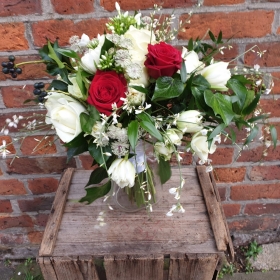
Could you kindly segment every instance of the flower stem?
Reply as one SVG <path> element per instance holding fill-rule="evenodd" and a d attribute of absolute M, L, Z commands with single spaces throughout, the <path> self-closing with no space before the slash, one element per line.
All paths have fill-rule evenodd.
<path fill-rule="evenodd" d="M 47 62 L 44 60 L 36 60 L 34 61 L 29 61 L 18 63 L 14 66 L 16 67 L 27 64 L 43 63 Z"/>

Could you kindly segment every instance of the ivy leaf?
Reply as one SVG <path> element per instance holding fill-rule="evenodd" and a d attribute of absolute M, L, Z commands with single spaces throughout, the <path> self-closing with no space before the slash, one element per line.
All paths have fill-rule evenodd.
<path fill-rule="evenodd" d="M 211 133 L 208 137 L 208 140 L 215 138 L 214 137 L 222 132 L 226 126 L 224 123 L 222 123 L 218 125 Z"/>
<path fill-rule="evenodd" d="M 88 149 L 88 143 L 86 138 L 85 138 L 83 133 L 81 133 L 71 141 L 67 143 L 63 144 L 68 148 L 67 151 L 67 162 L 69 162 L 74 156 L 82 153 L 87 151 Z"/>
<path fill-rule="evenodd" d="M 94 170 L 93 170 L 91 174 L 88 182 L 85 187 L 90 186 L 88 185 L 98 184 L 104 179 L 108 177 L 108 174 L 105 168 L 99 167 Z"/>
<path fill-rule="evenodd" d="M 227 86 L 233 91 L 236 96 L 237 98 L 238 96 L 237 103 L 238 104 L 240 111 L 241 109 L 241 112 L 244 107 L 247 95 L 247 91 L 248 92 L 246 88 L 242 83 L 235 79 L 231 79 L 227 82 Z"/>
<path fill-rule="evenodd" d="M 78 201 L 80 202 L 87 202 L 87 204 L 90 204 L 95 201 L 95 200 L 104 196 L 111 190 L 111 180 L 110 180 L 103 185 L 98 187 L 97 186 L 85 189 L 86 191 L 86 196 L 85 196 Z"/>
<path fill-rule="evenodd" d="M 143 93 L 148 94 L 148 90 L 146 88 L 139 86 L 133 85 L 129 85 L 129 87 L 134 89 L 138 91 Z"/>
<path fill-rule="evenodd" d="M 101 52 L 100 57 L 105 54 L 105 52 L 109 50 L 109 49 L 114 47 L 114 43 L 107 39 L 106 35 L 105 37 L 105 40 L 103 45 L 101 49 Z"/>
<path fill-rule="evenodd" d="M 261 94 L 262 93 L 257 93 L 257 94 L 253 100 L 248 106 L 243 109 L 242 114 L 247 115 L 248 115 L 254 111 L 254 110 L 257 106 L 258 105 Z"/>
<path fill-rule="evenodd" d="M 88 146 L 88 150 L 90 154 L 95 160 L 99 165 L 103 165 L 109 158 L 110 157 L 105 154 L 106 152 L 110 153 L 112 152 L 110 147 L 108 146 L 103 147 L 97 146 L 97 144 L 91 141 Z"/>
<path fill-rule="evenodd" d="M 159 176 L 162 184 L 166 183 L 170 178 L 172 173 L 171 170 L 170 163 L 169 161 L 165 161 L 162 157 L 159 157 Z"/>
<path fill-rule="evenodd" d="M 137 120 L 134 120 L 130 122 L 128 126 L 128 139 L 130 143 L 132 150 L 134 151 L 138 140 L 138 136 L 139 124 Z"/>
<path fill-rule="evenodd" d="M 231 122 L 235 115 L 233 111 L 232 110 L 232 104 L 229 98 L 226 96 L 220 93 L 216 93 L 214 94 L 210 91 L 205 91 L 204 94 L 206 104 L 212 108 L 215 114 L 216 115 L 220 115 L 223 120 L 223 121 L 227 126 Z"/>
<path fill-rule="evenodd" d="M 154 94 L 152 97 L 152 101 L 158 101 L 165 100 L 178 97 L 183 91 L 184 90 L 184 86 L 183 82 L 177 79 L 173 79 L 172 77 L 159 77 L 156 82 Z"/>
<path fill-rule="evenodd" d="M 53 88 L 57 90 L 58 90 L 66 92 L 68 91 L 68 84 L 60 80 L 53 80 L 48 88 L 50 89 Z"/>
<path fill-rule="evenodd" d="M 145 130 L 152 136 L 159 140 L 159 141 L 163 142 L 163 138 L 161 134 L 151 122 L 145 121 L 141 121 L 140 124 L 141 127 Z"/>
<path fill-rule="evenodd" d="M 80 60 L 80 58 L 76 52 L 72 50 L 68 49 L 56 48 L 55 51 L 56 51 L 64 56 L 71 58 L 73 58 L 79 60 Z"/>
<path fill-rule="evenodd" d="M 48 56 L 54 60 L 57 64 L 60 69 L 63 69 L 65 66 L 64 65 L 58 57 L 53 48 L 49 40 L 48 42 L 48 46 L 49 52 Z"/>
<path fill-rule="evenodd" d="M 87 110 L 89 114 L 82 112 L 80 115 L 80 121 L 81 127 L 83 131 L 89 134 L 92 132 L 92 128 L 96 122 L 97 121 L 100 119 L 100 115 L 98 111 L 94 106 L 90 105 L 89 104 Z"/>

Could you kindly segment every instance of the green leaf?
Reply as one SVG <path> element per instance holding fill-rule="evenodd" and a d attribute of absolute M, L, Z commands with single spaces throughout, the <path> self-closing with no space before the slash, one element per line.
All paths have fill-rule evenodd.
<path fill-rule="evenodd" d="M 81 133 L 71 141 L 67 143 L 63 144 L 68 148 L 67 151 L 67 162 L 69 162 L 74 156 L 82 153 L 87 151 L 88 150 L 88 146 L 87 139 L 85 138 L 83 133 Z"/>
<path fill-rule="evenodd" d="M 222 132 L 226 126 L 224 123 L 222 123 L 216 127 L 211 133 L 208 137 L 208 140 L 215 138 L 214 137 Z"/>
<path fill-rule="evenodd" d="M 172 171 L 171 173 L 170 161 L 166 161 L 161 157 L 159 157 L 159 175 L 161 182 L 161 184 L 163 184 L 165 183 L 170 179 Z"/>
<path fill-rule="evenodd" d="M 143 121 L 145 121 L 150 122 L 154 124 L 155 122 L 153 118 L 148 114 L 145 112 L 141 112 L 143 113 L 137 114 L 137 118 Z"/>
<path fill-rule="evenodd" d="M 184 88 L 184 84 L 180 80 L 174 79 L 171 77 L 161 77 L 157 79 L 154 94 L 152 97 L 152 101 L 156 101 L 165 100 L 177 97 L 183 92 Z"/>
<path fill-rule="evenodd" d="M 54 88 L 54 89 L 66 92 L 68 92 L 68 84 L 60 80 L 53 80 L 50 85 L 49 88 L 49 89 Z"/>
<path fill-rule="evenodd" d="M 209 91 L 205 91 L 204 94 L 206 104 L 212 108 L 215 114 L 216 115 L 220 115 L 226 125 L 227 125 L 231 122 L 235 115 L 233 111 L 232 110 L 232 104 L 226 95 L 222 95 L 221 93 L 217 93 L 213 94 L 213 93 Z"/>
<path fill-rule="evenodd" d="M 277 131 L 275 127 L 276 126 L 270 125 L 270 132 L 273 143 L 274 144 L 274 148 L 276 148 L 277 140 Z"/>
<path fill-rule="evenodd" d="M 74 147 L 78 147 L 82 145 L 83 143 L 87 143 L 87 139 L 84 137 L 84 133 L 81 133 L 77 136 L 71 141 L 67 143 L 64 143 L 64 147 L 65 146 L 69 148 Z"/>
<path fill-rule="evenodd" d="M 94 170 L 93 170 L 91 174 L 88 182 L 85 187 L 90 186 L 88 185 L 99 184 L 103 179 L 108 178 L 108 174 L 105 168 L 99 167 Z"/>
<path fill-rule="evenodd" d="M 80 202 L 87 202 L 87 204 L 90 204 L 95 201 L 95 200 L 104 196 L 111 190 L 111 182 L 109 179 L 109 181 L 104 184 L 104 185 L 97 187 L 97 186 L 85 189 L 86 191 L 86 196 L 85 196 L 78 201 Z"/>
<path fill-rule="evenodd" d="M 181 78 L 181 80 L 184 84 L 187 80 L 187 73 L 185 65 L 185 63 L 183 60 L 181 64 L 180 74 Z"/>
<path fill-rule="evenodd" d="M 188 46 L 187 47 L 188 51 L 189 51 L 193 50 L 194 44 L 193 43 L 193 39 L 191 38 L 188 42 Z"/>
<path fill-rule="evenodd" d="M 85 113 L 84 112 L 80 114 L 80 122 L 82 130 L 87 133 L 90 134 L 92 133 L 92 129 L 95 123 L 100 119 L 100 115 L 98 111 L 94 106 L 90 105 L 89 104 L 87 110 L 89 114 Z"/>
<path fill-rule="evenodd" d="M 87 89 L 84 82 L 84 78 L 82 74 L 82 71 L 84 71 L 80 68 L 79 68 L 76 74 L 76 80 L 78 85 L 81 92 L 84 97 L 87 97 Z"/>
<path fill-rule="evenodd" d="M 129 87 L 134 89 L 138 91 L 143 93 L 148 94 L 148 90 L 146 88 L 139 86 L 133 85 L 129 85 Z"/>
<path fill-rule="evenodd" d="M 88 146 L 88 150 L 90 154 L 95 160 L 99 165 L 103 165 L 109 158 L 109 156 L 105 155 L 106 152 L 110 153 L 112 152 L 110 147 L 108 146 L 103 147 L 97 146 L 97 144 L 91 141 Z"/>
<path fill-rule="evenodd" d="M 222 38 L 222 31 L 220 31 L 218 35 L 218 37 L 216 43 L 219 44 L 223 43 Z"/>
<path fill-rule="evenodd" d="M 76 52 L 72 50 L 68 49 L 57 48 L 54 50 L 61 54 L 67 57 L 72 58 L 79 60 L 80 60 L 80 58 Z"/>
<path fill-rule="evenodd" d="M 145 130 L 152 136 L 159 140 L 159 141 L 163 142 L 163 138 L 161 134 L 151 122 L 145 121 L 141 121 L 140 124 L 141 127 Z"/>
<path fill-rule="evenodd" d="M 59 68 L 63 69 L 65 67 L 64 65 L 58 57 L 53 48 L 49 40 L 48 42 L 48 46 L 49 52 L 48 56 L 54 60 L 57 64 Z"/>
<path fill-rule="evenodd" d="M 248 92 L 246 88 L 242 83 L 235 79 L 230 79 L 227 83 L 227 85 L 235 94 L 238 98 L 237 102 L 239 106 L 240 110 L 242 110 L 245 104 L 247 93 Z"/>
<path fill-rule="evenodd" d="M 257 106 L 258 105 L 261 94 L 262 93 L 257 93 L 256 97 L 253 100 L 248 106 L 243 109 L 242 114 L 244 115 L 248 115 L 254 111 L 254 110 Z"/>
<path fill-rule="evenodd" d="M 114 47 L 114 43 L 107 39 L 106 35 L 105 37 L 105 40 L 103 45 L 101 49 L 101 54 L 100 56 L 105 54 L 105 52 L 109 50 L 109 49 Z"/>
<path fill-rule="evenodd" d="M 193 85 L 195 85 L 199 90 L 203 90 L 208 89 L 211 87 L 208 81 L 201 75 L 196 75 L 195 77 L 194 75 L 193 81 Z"/>
<path fill-rule="evenodd" d="M 137 120 L 134 120 L 130 122 L 128 126 L 128 132 L 127 130 L 128 135 L 128 139 L 130 143 L 132 149 L 134 152 L 137 143 L 138 141 L 138 136 L 139 124 Z"/>
<path fill-rule="evenodd" d="M 215 43 L 216 41 L 216 39 L 213 33 L 209 30 L 208 34 L 211 40 Z"/>
<path fill-rule="evenodd" d="M 72 83 L 69 79 L 68 74 L 69 74 L 66 68 L 59 68 L 58 75 L 59 73 L 61 77 L 67 84 L 72 85 Z"/>
<path fill-rule="evenodd" d="M 72 147 L 67 149 L 67 163 L 75 156 L 85 152 L 87 151 L 87 144 L 84 143 L 84 144 L 78 147 Z"/>
<path fill-rule="evenodd" d="M 256 124 L 255 126 L 253 126 L 248 137 L 247 136 L 245 143 L 244 141 L 244 145 L 247 145 L 248 144 L 257 136 L 259 128 Z"/>

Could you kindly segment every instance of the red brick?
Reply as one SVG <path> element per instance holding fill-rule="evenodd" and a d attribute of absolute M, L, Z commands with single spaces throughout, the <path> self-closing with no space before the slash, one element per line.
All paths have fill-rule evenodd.
<path fill-rule="evenodd" d="M 1 200 L 0 203 L 0 213 L 9 213 L 13 212 L 11 204 L 9 200 Z"/>
<path fill-rule="evenodd" d="M 22 153 L 26 155 L 36 155 L 53 154 L 57 152 L 56 147 L 54 143 L 54 137 L 49 135 L 46 139 L 45 136 L 39 136 L 33 135 L 35 136 L 30 136 L 25 138 L 22 142 L 21 149 Z"/>
<path fill-rule="evenodd" d="M 22 212 L 34 212 L 50 210 L 53 202 L 54 197 L 37 197 L 30 200 L 26 200 L 28 199 L 22 200 L 18 200 L 18 205 Z"/>
<path fill-rule="evenodd" d="M 227 200 L 226 199 L 226 188 L 224 187 L 219 187 L 218 190 L 220 197 L 221 201 Z"/>
<path fill-rule="evenodd" d="M 0 233 L 0 243 L 6 245 L 11 245 L 15 246 L 15 244 L 20 245 L 25 243 L 25 239 L 23 234 L 17 233 L 12 233 L 14 234 L 8 233 Z"/>
<path fill-rule="evenodd" d="M 276 73 L 272 73 L 273 83 L 274 81 L 274 87 L 272 89 L 271 93 L 274 94 L 280 94 L 280 72 L 274 72 Z"/>
<path fill-rule="evenodd" d="M 240 212 L 241 206 L 238 204 L 223 204 L 223 209 L 226 217 L 232 217 L 240 214 Z"/>
<path fill-rule="evenodd" d="M 0 17 L 20 15 L 34 14 L 41 15 L 41 5 L 40 0 L 31 0 L 33 1 L 27 0 L 20 0 L 22 1 L 14 0 L 6 0 L 0 2 Z"/>
<path fill-rule="evenodd" d="M 272 100 L 267 99 L 263 99 L 261 100 L 260 101 L 260 105 L 263 111 L 263 112 L 267 113 L 271 113 L 270 117 L 280 117 L 280 99 L 270 99 Z"/>
<path fill-rule="evenodd" d="M 267 156 L 263 157 L 262 155 L 265 148 L 264 146 L 261 146 L 256 148 L 242 151 L 241 155 L 238 159 L 237 161 L 240 162 L 258 162 L 263 159 L 263 160 L 268 161 L 272 161 L 279 160 L 280 156 L 280 146 L 276 146 L 276 148 L 270 147 L 267 151 Z"/>
<path fill-rule="evenodd" d="M 34 244 L 41 244 L 41 243 L 43 236 L 44 232 L 38 231 L 32 231 L 34 232 L 29 232 L 28 234 L 28 238 L 31 243 Z"/>
<path fill-rule="evenodd" d="M 218 147 L 215 152 L 214 154 L 209 155 L 209 159 L 211 159 L 213 165 L 220 165 L 231 164 L 233 160 L 233 156 L 234 150 L 233 148 L 222 148 Z"/>
<path fill-rule="evenodd" d="M 236 139 L 235 142 L 239 144 L 244 143 L 244 140 L 246 137 L 247 132 L 246 131 L 244 128 L 240 130 L 239 131 L 236 127 L 232 127 L 230 128 L 234 131 Z M 222 136 L 222 143 L 225 144 L 230 144 L 231 146 L 232 142 L 230 138 L 225 139 L 225 136 Z M 231 131 L 232 130 L 226 129 L 226 130 L 229 134 Z M 231 135 L 230 133 L 229 136 Z"/>
<path fill-rule="evenodd" d="M 7 154 L 8 155 L 6 156 L 11 155 L 16 153 L 14 146 L 12 142 L 12 140 L 10 136 L 0 136 L 0 146 L 3 145 L 3 141 L 6 141 L 6 149 L 11 153 Z"/>
<path fill-rule="evenodd" d="M 252 217 L 249 219 L 245 219 L 233 221 L 228 221 L 228 224 L 230 231 L 260 231 L 273 230 L 277 230 L 278 227 L 280 223 L 280 218 L 268 217 Z"/>
<path fill-rule="evenodd" d="M 21 158 L 16 159 L 10 167 L 10 164 L 11 160 L 7 160 L 7 164 L 8 168 L 7 173 L 10 174 L 19 174 L 26 175 L 37 174 L 41 174 L 62 173 L 63 170 L 69 167 L 76 167 L 75 160 L 71 160 L 67 165 L 66 162 L 66 157 L 51 157 L 29 158 L 25 158 L 21 157 Z"/>
<path fill-rule="evenodd" d="M 21 215 L 23 216 L 11 217 L 0 217 L 0 229 L 14 228 L 17 227 L 21 228 L 24 227 L 33 227 L 33 223 L 31 217 L 27 215 Z"/>
<path fill-rule="evenodd" d="M 251 52 L 246 53 L 244 63 L 249 65 L 253 65 L 257 64 L 261 66 L 268 67 L 275 67 L 279 66 L 280 62 L 280 43 L 278 42 L 271 42 L 267 43 L 248 44 L 245 49 L 247 50 L 257 44 L 258 48 L 254 48 L 255 52 Z M 258 53 L 256 53 L 260 50 L 261 51 L 265 51 L 262 57 L 259 57 Z"/>
<path fill-rule="evenodd" d="M 211 6 L 228 5 L 234 5 L 238 4 L 243 3 L 246 1 L 244 0 L 204 0 L 203 5 L 206 6 Z"/>
<path fill-rule="evenodd" d="M 24 187 L 23 183 L 16 179 L 9 179 L 5 180 L 1 180 L 0 183 L 0 195 L 19 195 L 26 194 L 26 191 Z"/>
<path fill-rule="evenodd" d="M 244 167 L 237 167 L 235 168 L 214 168 L 214 173 L 215 179 L 218 183 L 225 182 L 240 182 L 244 180 L 246 172 L 246 168 Z"/>
<path fill-rule="evenodd" d="M 271 180 L 280 180 L 280 166 L 275 166 L 271 165 L 273 166 L 253 166 L 250 175 L 250 180 L 254 181 Z"/>
<path fill-rule="evenodd" d="M 34 179 L 28 180 L 28 187 L 33 194 L 35 195 L 47 193 L 52 193 L 56 191 L 58 187 L 58 180 L 53 178 L 37 178 L 39 179 Z"/>
<path fill-rule="evenodd" d="M 35 102 L 29 102 L 25 104 L 24 103 L 25 100 L 30 99 L 34 99 L 34 96 L 32 92 L 34 88 L 32 85 L 24 87 L 22 86 L 16 86 L 2 87 L 1 91 L 4 103 L 7 108 L 12 108 L 27 107 L 37 105 Z"/>
<path fill-rule="evenodd" d="M 230 198 L 233 200 L 247 200 L 268 199 L 280 199 L 280 185 L 279 183 L 277 184 L 264 184 L 246 185 L 232 186 L 231 189 Z"/>
<path fill-rule="evenodd" d="M 93 0 L 78 0 L 80 1 L 72 0 L 51 0 L 53 6 L 55 11 L 60 14 L 81 14 L 90 13 L 94 11 L 93 6 Z"/>
<path fill-rule="evenodd" d="M 193 156 L 192 153 L 188 152 L 184 152 L 180 153 L 181 158 L 182 158 L 180 162 L 181 165 L 188 165 L 192 164 L 193 160 Z M 174 154 L 171 159 L 170 164 L 172 166 L 178 166 L 178 162 L 176 157 Z"/>
<path fill-rule="evenodd" d="M 49 215 L 47 214 L 43 214 L 41 213 L 35 216 L 35 225 L 42 227 L 45 227 L 47 223 Z"/>
<path fill-rule="evenodd" d="M 89 155 L 80 155 L 79 158 L 81 162 L 83 169 L 88 170 L 92 170 L 96 169 L 97 165 L 92 166 L 93 162 L 93 158 Z"/>
<path fill-rule="evenodd" d="M 213 56 L 216 61 L 223 61 L 227 62 L 231 61 L 237 57 L 239 55 L 238 50 L 238 45 L 234 44 L 228 44 L 233 48 L 226 48 L 221 51 L 224 53 L 220 53 L 220 52 Z"/>
<path fill-rule="evenodd" d="M 168 0 L 164 1 L 154 0 L 145 0 L 144 2 L 127 0 L 122 0 L 117 2 L 121 5 L 120 6 L 122 11 L 132 10 L 133 11 L 138 10 L 151 9 L 155 6 L 153 5 L 156 4 L 165 8 L 170 8 L 189 7 L 194 5 L 198 2 L 194 0 Z M 106 11 L 115 11 L 115 1 L 105 0 L 100 0 L 100 5 L 104 7 Z"/>
<path fill-rule="evenodd" d="M 263 37 L 271 33 L 271 26 L 273 22 L 274 18 L 274 12 L 265 10 L 255 10 L 253 11 L 239 12 L 221 13 L 223 12 L 212 13 L 194 14 L 191 18 L 191 23 L 185 26 L 185 31 L 179 32 L 179 39 L 202 38 L 207 30 L 210 29 L 216 37 L 219 34 L 220 30 L 223 32 L 223 38 L 229 38 L 233 36 L 236 38 L 258 38 Z M 180 18 L 183 22 L 189 15 L 185 15 Z M 243 19 L 246 18 L 246 21 Z"/>
<path fill-rule="evenodd" d="M 280 204 L 272 203 L 262 203 L 264 204 L 259 203 L 256 203 L 252 204 L 247 204 L 245 207 L 244 213 L 250 215 L 255 215 L 272 214 L 278 214 L 280 211 Z"/>
<path fill-rule="evenodd" d="M 34 44 L 37 46 L 43 46 L 46 42 L 46 38 L 52 41 L 58 39 L 59 45 L 64 45 L 64 46 L 69 44 L 69 40 L 71 36 L 76 35 L 80 36 L 84 33 L 88 35 L 88 36 L 92 38 L 97 36 L 97 34 L 102 34 L 105 30 L 105 23 L 109 22 L 107 19 L 92 19 L 80 21 L 75 23 L 71 20 L 66 19 L 64 20 L 49 20 L 41 22 L 33 23 L 32 25 L 32 29 L 34 40 Z M 63 30 L 63 32 L 60 31 Z"/>
<path fill-rule="evenodd" d="M 31 80 L 48 78 L 52 77 L 46 71 L 46 65 L 43 63 L 32 63 L 28 64 L 25 64 L 17 66 L 22 69 L 22 74 L 18 75 L 16 79 L 16 80 L 20 81 L 21 80 Z M 16 64 L 19 64 L 25 62 L 40 61 L 42 57 L 34 55 L 33 55 L 31 56 L 17 56 L 16 59 Z M 11 79 L 11 77 L 12 76 L 3 74 L 1 70 L 0 76 L 0 80 L 2 80 Z M 7 61 L 6 57 L 4 60 L 4 58 L 0 60 L 2 61 Z M 32 88 L 31 93 L 33 90 Z"/>
<path fill-rule="evenodd" d="M 21 50 L 25 50 L 29 49 L 28 42 L 25 37 L 25 27 L 23 23 L 0 23 L 0 39 L 1 37 L 0 44 L 0 51 L 12 51 Z"/>

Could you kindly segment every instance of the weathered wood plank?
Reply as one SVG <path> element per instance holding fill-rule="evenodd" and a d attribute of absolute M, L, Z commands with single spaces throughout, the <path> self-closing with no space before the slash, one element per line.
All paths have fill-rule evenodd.
<path fill-rule="evenodd" d="M 39 256 L 49 256 L 52 254 L 60 224 L 64 208 L 67 198 L 71 180 L 73 173 L 75 169 L 73 168 L 68 168 L 64 173 L 60 181 L 58 189 L 54 200 L 45 230 L 43 238 L 39 252 Z"/>
<path fill-rule="evenodd" d="M 220 206 L 223 218 L 223 219 L 225 226 L 227 234 L 229 238 L 228 239 L 228 249 L 232 262 L 234 259 L 234 254 L 235 256 L 232 240 L 230 237 L 230 234 L 227 222 L 226 217 L 223 210 L 221 202 L 221 199 L 218 190 L 213 173 L 211 171 L 210 176 L 213 186 L 216 196 Z"/>
<path fill-rule="evenodd" d="M 219 254 L 180 254 L 176 253 L 170 255 L 169 278 L 169 280 L 212 280 L 219 258 Z"/>
<path fill-rule="evenodd" d="M 39 264 L 42 274 L 44 278 L 44 280 L 59 280 L 56 275 L 55 271 L 53 267 L 49 257 L 39 257 L 37 260 Z"/>
<path fill-rule="evenodd" d="M 154 255 L 148 256 L 150 255 L 140 256 L 123 256 L 118 255 L 114 256 L 106 256 L 104 259 L 104 264 L 106 272 L 107 280 L 152 280 L 163 280 L 163 275 L 164 259 L 163 255 Z"/>
<path fill-rule="evenodd" d="M 221 208 L 217 199 L 212 183 L 210 179 L 209 173 L 206 173 L 206 166 L 197 166 L 197 170 L 198 176 L 203 193 L 211 224 L 215 239 L 217 247 L 219 251 L 227 251 L 227 245 L 229 242 L 229 237 L 226 230 Z"/>

